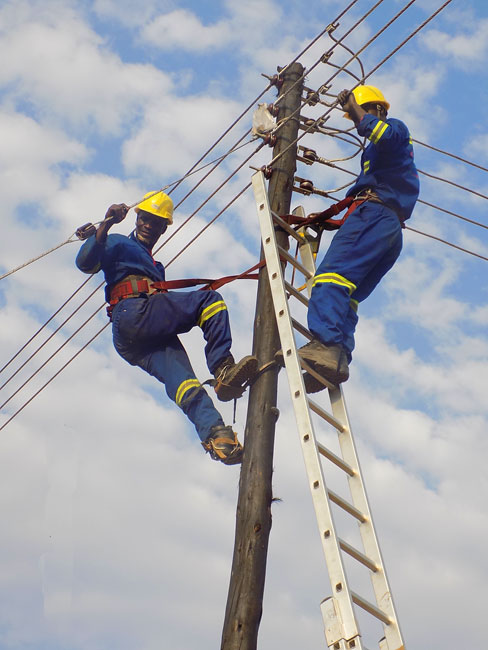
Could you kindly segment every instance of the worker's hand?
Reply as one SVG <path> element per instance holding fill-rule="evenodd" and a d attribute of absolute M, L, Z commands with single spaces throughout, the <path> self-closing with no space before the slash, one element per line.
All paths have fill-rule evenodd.
<path fill-rule="evenodd" d="M 105 221 L 109 221 L 112 223 L 119 223 L 124 220 L 130 207 L 125 204 L 114 204 L 109 207 L 105 216 Z"/>
<path fill-rule="evenodd" d="M 340 103 L 345 112 L 350 113 L 355 109 L 358 105 L 355 98 L 353 93 L 348 90 L 342 90 L 337 96 Z"/>

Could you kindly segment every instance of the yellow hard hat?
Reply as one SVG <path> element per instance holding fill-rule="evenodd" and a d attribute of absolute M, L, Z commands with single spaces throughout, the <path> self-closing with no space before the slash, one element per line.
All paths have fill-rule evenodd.
<path fill-rule="evenodd" d="M 166 219 L 167 219 L 171 225 L 173 222 L 173 201 L 168 195 L 161 191 L 157 192 L 149 192 L 144 195 L 144 200 L 138 204 L 134 211 L 138 212 L 141 210 Z"/>
<path fill-rule="evenodd" d="M 369 85 L 361 85 L 352 90 L 352 92 L 357 102 L 360 105 L 371 103 L 375 103 L 383 105 L 388 112 L 390 106 L 381 91 L 376 87 Z M 351 119 L 349 115 L 345 113 L 344 117 Z"/>

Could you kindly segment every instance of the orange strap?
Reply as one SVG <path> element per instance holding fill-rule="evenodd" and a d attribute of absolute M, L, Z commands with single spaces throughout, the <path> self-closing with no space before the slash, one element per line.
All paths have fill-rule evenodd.
<path fill-rule="evenodd" d="M 182 279 L 166 281 L 152 281 L 149 279 L 133 279 L 121 282 L 115 285 L 110 292 L 110 304 L 114 305 L 120 300 L 129 296 L 134 297 L 143 293 L 149 295 L 156 293 L 165 292 L 172 289 L 186 288 L 201 285 L 205 285 L 199 290 L 211 289 L 215 290 L 232 281 L 239 279 L 258 279 L 258 274 L 252 272 L 263 266 L 266 262 L 262 261 L 238 275 L 231 275 L 222 277 L 217 279 L 199 278 Z"/>

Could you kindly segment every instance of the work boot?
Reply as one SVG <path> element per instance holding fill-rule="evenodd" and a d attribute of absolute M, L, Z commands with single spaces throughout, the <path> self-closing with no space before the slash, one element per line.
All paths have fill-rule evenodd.
<path fill-rule="evenodd" d="M 214 372 L 215 382 L 214 389 L 219 400 L 224 402 L 236 399 L 242 395 L 246 387 L 245 385 L 257 374 L 258 364 L 257 358 L 251 355 L 246 356 L 236 364 L 232 355 L 228 355 L 219 365 Z"/>
<path fill-rule="evenodd" d="M 210 453 L 211 459 L 220 461 L 227 465 L 240 464 L 242 461 L 243 448 L 237 438 L 237 434 L 233 431 L 231 426 L 215 425 L 211 430 L 210 434 L 202 444 L 206 452 Z"/>
<path fill-rule="evenodd" d="M 328 381 L 335 385 L 342 383 L 348 379 L 349 375 L 349 371 L 345 354 L 341 345 L 336 344 L 326 345 L 315 339 L 313 339 L 298 350 L 299 355 L 305 362 L 309 364 L 314 371 Z"/>
<path fill-rule="evenodd" d="M 303 376 L 306 392 L 309 394 L 318 392 L 326 388 L 326 384 L 321 381 L 310 373 L 306 371 Z M 347 381 L 349 374 L 349 370 L 346 352 L 342 352 L 339 364 L 337 384 Z M 318 375 L 322 376 L 322 373 L 318 368 L 313 368 Z"/>

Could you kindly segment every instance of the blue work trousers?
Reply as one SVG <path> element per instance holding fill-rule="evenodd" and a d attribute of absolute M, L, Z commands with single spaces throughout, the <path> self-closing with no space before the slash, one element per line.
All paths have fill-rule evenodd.
<path fill-rule="evenodd" d="M 357 312 L 357 305 L 370 295 L 381 279 L 391 268 L 399 257 L 402 247 L 402 229 L 397 215 L 389 208 L 381 204 L 368 201 L 357 207 L 337 232 L 315 274 L 308 312 L 308 326 L 313 335 L 326 345 L 338 344 L 343 347 L 350 362 L 354 345 L 354 334 L 358 319 Z"/>
<path fill-rule="evenodd" d="M 201 440 L 205 440 L 214 425 L 223 425 L 223 421 L 209 396 L 196 377 L 186 352 L 177 335 L 189 331 L 195 326 L 200 326 L 206 341 L 205 351 L 208 368 L 212 373 L 224 358 L 230 354 L 231 340 L 228 312 L 221 295 L 210 290 L 187 292 L 171 292 L 123 299 L 115 307 L 112 314 L 114 346 L 118 353 L 132 365 L 137 365 L 164 384 L 168 395 L 183 411 L 194 424 Z"/>

